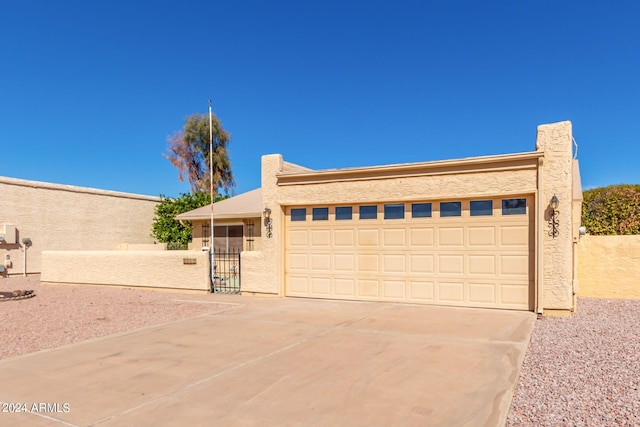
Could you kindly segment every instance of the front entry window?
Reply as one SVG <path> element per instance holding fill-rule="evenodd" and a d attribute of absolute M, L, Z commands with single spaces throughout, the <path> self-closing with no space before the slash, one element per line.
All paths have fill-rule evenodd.
<path fill-rule="evenodd" d="M 238 252 L 243 250 L 243 225 L 230 225 L 228 226 L 214 226 L 214 248 L 216 251 L 229 252 Z"/>

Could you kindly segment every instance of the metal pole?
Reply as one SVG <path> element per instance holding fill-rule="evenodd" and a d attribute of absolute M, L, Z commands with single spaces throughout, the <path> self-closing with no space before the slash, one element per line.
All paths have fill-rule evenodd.
<path fill-rule="evenodd" d="M 210 136 L 209 164 L 210 184 L 210 195 L 211 199 L 210 210 L 210 243 L 209 247 L 210 269 L 210 278 L 212 286 L 212 292 L 215 283 L 214 274 L 214 262 L 213 258 L 214 252 L 214 199 L 213 168 L 213 140 L 212 117 L 212 101 L 209 99 L 209 114 Z"/>

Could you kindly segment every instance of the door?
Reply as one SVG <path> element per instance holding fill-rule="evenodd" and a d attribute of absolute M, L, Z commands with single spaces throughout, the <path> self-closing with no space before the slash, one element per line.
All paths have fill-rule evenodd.
<path fill-rule="evenodd" d="M 509 197 L 406 202 L 379 204 L 348 204 L 336 206 L 294 206 L 286 208 L 285 275 L 285 292 L 287 296 L 377 301 L 391 301 L 459 306 L 533 310 L 533 237 L 533 196 Z"/>

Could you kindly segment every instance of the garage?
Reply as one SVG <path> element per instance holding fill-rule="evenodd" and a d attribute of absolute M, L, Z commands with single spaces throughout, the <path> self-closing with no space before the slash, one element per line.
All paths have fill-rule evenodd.
<path fill-rule="evenodd" d="M 260 244 L 241 252 L 242 292 L 282 297 L 311 298 L 391 302 L 532 311 L 540 315 L 568 315 L 574 310 L 579 286 L 577 279 L 577 246 L 579 242 L 582 198 L 577 152 L 570 121 L 538 126 L 534 151 L 407 163 L 315 169 L 285 160 L 281 153 L 261 156 L 261 188 L 229 199 L 251 197 L 251 212 L 236 211 L 233 217 L 254 224 Z"/>
<path fill-rule="evenodd" d="M 418 303 L 455 306 L 534 310 L 534 196 L 525 194 L 464 199 L 418 200 L 409 202 L 362 203 L 333 205 L 285 206 L 285 295 L 299 297 Z"/>
<path fill-rule="evenodd" d="M 242 293 L 287 297 L 373 301 L 531 311 L 541 315 L 569 315 L 575 308 L 579 286 L 577 274 L 582 196 L 577 152 L 570 121 L 538 126 L 534 151 L 430 161 L 327 169 L 314 169 L 285 160 L 281 153 L 261 156 L 261 188 L 216 203 L 218 227 L 223 206 L 235 206 L 227 215 L 253 227 L 247 237 L 260 236 L 255 245 L 246 245 L 241 255 Z M 209 221 L 210 210 L 207 206 L 203 221 Z"/>

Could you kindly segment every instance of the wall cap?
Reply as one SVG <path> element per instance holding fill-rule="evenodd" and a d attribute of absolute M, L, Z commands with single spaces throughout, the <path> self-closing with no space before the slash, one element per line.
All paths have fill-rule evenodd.
<path fill-rule="evenodd" d="M 20 179 L 0 176 L 0 184 L 4 184 L 18 186 L 27 187 L 37 189 L 44 189 L 81 193 L 123 198 L 135 199 L 159 202 L 163 199 L 159 197 L 122 192 L 70 185 Z"/>

